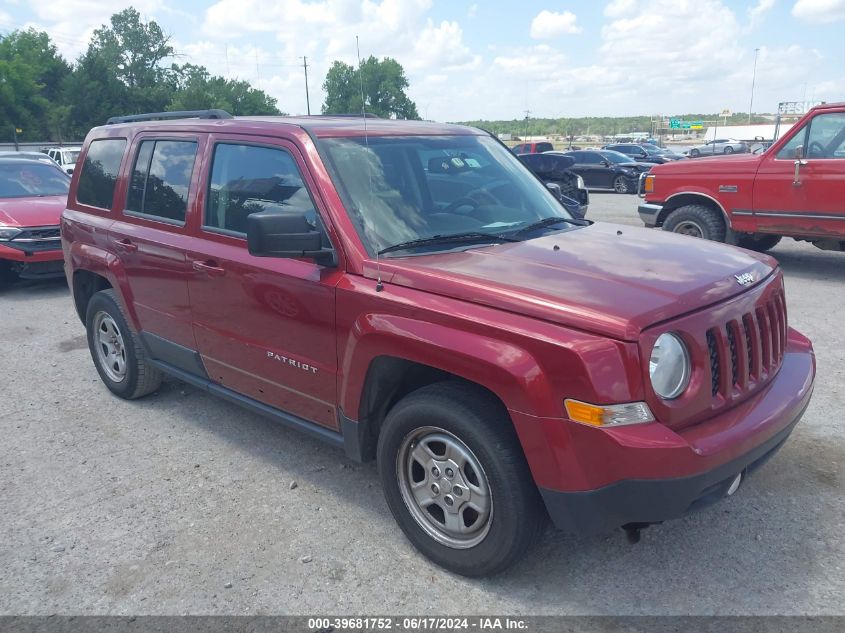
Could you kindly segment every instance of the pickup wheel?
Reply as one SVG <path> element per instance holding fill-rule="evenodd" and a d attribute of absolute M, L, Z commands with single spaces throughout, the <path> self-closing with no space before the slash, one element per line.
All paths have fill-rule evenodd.
<path fill-rule="evenodd" d="M 388 505 L 400 527 L 415 547 L 441 567 L 463 576 L 484 576 L 501 572 L 518 561 L 542 533 L 546 520 L 545 511 L 511 422 L 502 404 L 485 391 L 468 384 L 443 382 L 424 387 L 405 397 L 391 409 L 380 433 L 377 452 L 378 468 Z"/>
<path fill-rule="evenodd" d="M 760 252 L 765 252 L 771 249 L 781 241 L 782 236 L 776 235 L 752 233 L 743 235 L 739 239 L 738 246 Z"/>
<path fill-rule="evenodd" d="M 720 242 L 724 242 L 726 238 L 726 228 L 723 220 L 718 212 L 713 209 L 703 205 L 692 204 L 680 207 L 671 212 L 663 224 L 663 229 L 667 231 Z"/>
<path fill-rule="evenodd" d="M 125 399 L 135 399 L 155 391 L 161 383 L 162 375 L 160 371 L 151 365 L 137 335 L 130 328 L 113 290 L 109 289 L 95 293 L 89 302 L 86 314 L 86 326 L 89 349 L 99 375 L 111 392 Z"/>

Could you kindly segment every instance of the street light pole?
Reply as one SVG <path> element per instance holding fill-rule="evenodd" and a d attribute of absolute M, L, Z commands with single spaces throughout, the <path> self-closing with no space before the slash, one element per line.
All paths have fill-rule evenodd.
<path fill-rule="evenodd" d="M 756 79 L 756 72 L 758 55 L 760 48 L 755 48 L 755 54 L 753 70 L 750 102 L 748 120 L 748 124 L 751 124 L 753 107 L 754 91 Z"/>

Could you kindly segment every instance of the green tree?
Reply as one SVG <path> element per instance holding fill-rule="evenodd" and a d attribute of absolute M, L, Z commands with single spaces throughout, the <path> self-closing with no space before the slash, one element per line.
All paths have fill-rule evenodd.
<path fill-rule="evenodd" d="M 383 117 L 406 119 L 420 119 L 415 103 L 409 99 L 406 93 L 409 84 L 402 67 L 397 61 L 391 58 L 385 58 L 380 61 L 372 55 L 362 62 L 360 76 L 355 68 L 340 61 L 335 61 L 329 69 L 323 87 L 327 97 L 322 108 L 323 114 L 353 114 L 362 112 L 361 83 L 363 79 L 364 111 Z"/>
<path fill-rule="evenodd" d="M 252 88 L 248 82 L 227 79 L 219 76 L 211 76 L 205 67 L 189 64 L 173 67 L 178 78 L 176 92 L 167 110 L 196 110 L 212 108 L 223 109 L 234 115 L 259 115 L 263 114 L 276 115 L 281 114 L 278 108 L 276 99 L 259 90 Z"/>
<path fill-rule="evenodd" d="M 65 100 L 70 107 L 71 128 L 81 137 L 93 126 L 103 124 L 109 116 L 142 112 L 163 111 L 171 101 L 177 80 L 174 70 L 163 65 L 164 60 L 175 55 L 170 40 L 155 21 L 143 22 L 138 11 L 131 7 L 111 16 L 110 23 L 94 31 L 87 50 L 78 60 L 73 73 L 65 83 Z"/>
<path fill-rule="evenodd" d="M 3 123 L 0 138 L 13 138 L 12 126 L 23 129 L 18 140 L 36 140 L 61 137 L 63 121 L 59 97 L 63 80 L 71 71 L 70 66 L 59 54 L 46 33 L 30 29 L 23 31 L 14 31 L 7 36 L 0 38 L 0 119 Z"/>

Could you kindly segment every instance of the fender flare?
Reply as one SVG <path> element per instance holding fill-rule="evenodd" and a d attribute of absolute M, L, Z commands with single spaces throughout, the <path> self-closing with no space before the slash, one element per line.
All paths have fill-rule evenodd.
<path fill-rule="evenodd" d="M 116 255 L 98 246 L 77 242 L 72 242 L 68 255 L 68 259 L 74 274 L 81 271 L 85 271 L 104 277 L 116 292 L 120 301 L 122 301 L 125 313 L 129 318 L 130 324 L 136 331 L 140 331 L 138 318 L 134 306 L 133 297 L 126 272 L 122 262 Z"/>
<path fill-rule="evenodd" d="M 542 404 L 550 402 L 552 391 L 535 358 L 525 350 L 513 344 L 476 333 L 460 331 L 450 327 L 400 316 L 370 313 L 361 315 L 352 326 L 346 349 L 341 354 L 341 385 L 339 401 L 345 414 L 357 416 L 370 364 L 378 357 L 395 357 L 435 368 L 483 386 L 497 396 L 508 408 L 533 415 L 541 414 Z"/>

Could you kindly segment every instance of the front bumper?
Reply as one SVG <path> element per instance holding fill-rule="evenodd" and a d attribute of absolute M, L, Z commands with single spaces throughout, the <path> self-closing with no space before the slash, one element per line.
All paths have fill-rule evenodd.
<path fill-rule="evenodd" d="M 550 516 L 558 528 L 575 533 L 597 533 L 630 523 L 653 523 L 676 518 L 721 499 L 738 473 L 748 474 L 761 465 L 780 448 L 802 416 L 811 398 L 815 374 L 815 359 L 809 340 L 791 329 L 783 362 L 777 376 L 759 392 L 746 401 L 704 422 L 675 431 L 658 423 L 606 429 L 597 429 L 560 420 L 534 418 L 533 428 L 515 418 L 520 439 L 539 449 L 542 444 L 552 448 L 545 463 L 531 458 L 536 453 L 527 451 L 532 470 Z M 541 436 L 532 436 L 538 422 Z"/>
<path fill-rule="evenodd" d="M 657 219 L 662 209 L 662 205 L 647 203 L 638 204 L 638 214 L 646 227 L 655 227 L 657 224 Z"/>
<path fill-rule="evenodd" d="M 56 241 L 54 247 L 47 248 L 34 246 L 24 245 L 11 241 L 13 242 L 0 242 L 0 260 L 6 260 L 29 263 L 36 262 L 42 262 L 59 261 L 63 260 L 63 253 L 60 242 Z"/>

